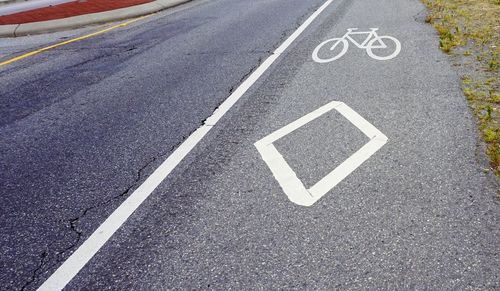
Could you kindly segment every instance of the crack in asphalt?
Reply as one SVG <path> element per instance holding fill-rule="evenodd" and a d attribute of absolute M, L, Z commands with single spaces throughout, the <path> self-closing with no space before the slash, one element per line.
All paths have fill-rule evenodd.
<path fill-rule="evenodd" d="M 27 287 L 37 280 L 40 274 L 40 270 L 45 269 L 52 269 L 54 266 L 63 261 L 62 257 L 64 257 L 65 253 L 70 251 L 78 246 L 83 236 L 83 231 L 78 228 L 79 222 L 87 215 L 89 211 L 105 206 L 117 199 L 122 198 L 131 192 L 142 179 L 142 175 L 143 171 L 160 158 L 165 156 L 173 151 L 181 145 L 191 134 L 182 137 L 180 141 L 171 147 L 169 151 L 157 155 L 152 158 L 143 166 L 137 171 L 137 176 L 134 182 L 118 195 L 83 210 L 81 214 L 78 216 L 68 220 L 70 231 L 76 235 L 74 242 L 63 250 L 57 251 L 55 260 L 52 264 L 48 264 L 50 260 L 46 260 L 49 252 L 45 251 L 40 255 L 43 258 L 40 263 L 34 271 L 31 277 L 20 289 L 25 291 Z M 232 93 L 255 69 L 259 67 L 263 60 L 263 57 L 260 57 L 255 65 L 238 80 L 235 85 L 233 85 L 228 89 L 229 93 L 219 104 L 214 110 L 215 111 Z M 201 126 L 205 124 L 206 119 L 201 122 Z"/>
<path fill-rule="evenodd" d="M 123 197 L 129 193 L 142 179 L 142 172 L 158 159 L 157 155 L 156 157 L 151 158 L 148 162 L 137 171 L 137 176 L 133 183 L 127 188 L 119 194 L 104 201 L 96 205 L 86 208 L 82 213 L 82 214 L 76 217 L 69 220 L 70 228 L 72 232 L 76 233 L 77 238 L 73 244 L 60 253 L 62 256 L 65 252 L 69 251 L 77 246 L 81 239 L 84 231 L 79 230 L 78 227 L 80 220 L 86 216 L 88 212 L 97 208 L 107 205 L 115 200 Z"/>
<path fill-rule="evenodd" d="M 87 215 L 89 211 L 99 208 L 127 195 L 131 190 L 135 188 L 138 183 L 142 180 L 143 172 L 148 167 L 158 159 L 161 155 L 152 158 L 143 166 L 137 171 L 137 176 L 133 183 L 123 191 L 119 194 L 97 204 L 84 209 L 82 213 L 78 216 L 74 218 L 68 220 L 69 226 L 72 233 L 76 234 L 76 238 L 73 243 L 64 249 L 60 251 L 56 251 L 56 257 L 54 263 L 49 265 L 50 260 L 45 260 L 48 256 L 48 251 L 44 251 L 40 256 L 42 258 L 39 264 L 33 272 L 31 278 L 22 286 L 20 290 L 25 290 L 31 284 L 38 279 L 41 270 L 45 268 L 51 269 L 52 268 L 63 260 L 62 257 L 64 257 L 65 253 L 73 249 L 78 245 L 81 240 L 84 232 L 77 227 L 81 219 L 82 219 Z"/>
<path fill-rule="evenodd" d="M 169 151 L 157 155 L 152 158 L 143 166 L 137 171 L 137 176 L 132 184 L 119 194 L 97 204 L 84 209 L 79 216 L 73 218 L 68 220 L 70 231 L 76 235 L 76 239 L 67 247 L 63 250 L 56 252 L 56 257 L 53 263 L 49 265 L 50 259 L 48 259 L 48 251 L 45 251 L 40 255 L 41 259 L 39 265 L 36 267 L 28 281 L 22 286 L 20 290 L 24 290 L 39 278 L 42 269 L 51 269 L 63 260 L 65 253 L 70 251 L 78 246 L 83 236 L 83 231 L 77 227 L 78 225 L 83 218 L 86 217 L 89 211 L 100 208 L 120 198 L 122 198 L 131 192 L 142 179 L 143 171 L 160 158 L 165 156 L 173 151 L 181 145 L 191 134 L 183 136 L 179 142 L 171 147 Z M 272 49 L 268 50 L 261 50 L 255 49 L 250 51 L 249 53 L 262 53 L 268 55 L 259 57 L 255 65 L 250 68 L 235 84 L 230 86 L 228 90 L 228 95 L 214 108 L 212 112 L 216 111 L 234 91 L 243 82 L 261 65 L 265 58 L 266 58 L 273 54 L 274 50 L 279 47 L 284 40 L 294 31 L 300 26 L 304 18 L 311 14 L 311 11 L 317 10 L 317 7 L 313 7 L 301 16 L 298 19 L 294 28 L 284 30 L 276 43 L 272 45 Z M 206 121 L 212 114 L 201 122 L 201 125 L 205 125 Z M 199 54 L 209 54 L 212 52 L 203 52 Z M 99 58 L 105 57 L 107 55 L 100 55 Z M 74 67 L 82 65 L 83 64 L 78 64 Z"/>
<path fill-rule="evenodd" d="M 30 278 L 20 289 L 21 290 L 26 290 L 26 289 L 31 283 L 35 281 L 38 276 L 38 272 L 42 269 L 45 264 L 45 260 L 47 257 L 49 252 L 45 251 L 40 255 L 40 261 L 38 265 L 34 270 Z"/>
<path fill-rule="evenodd" d="M 183 136 L 180 141 L 171 147 L 169 151 L 157 155 L 152 158 L 143 166 L 137 171 L 137 176 L 134 182 L 118 195 L 115 196 L 98 204 L 87 208 L 78 216 L 68 220 L 70 231 L 76 235 L 74 242 L 63 250 L 56 252 L 56 257 L 54 263 L 48 265 L 50 260 L 45 261 L 48 256 L 48 252 L 44 251 L 41 255 L 42 259 L 39 264 L 33 272 L 32 275 L 26 283 L 22 286 L 20 290 L 24 290 L 35 281 L 38 279 L 40 271 L 45 268 L 51 269 L 63 260 L 61 257 L 63 257 L 65 253 L 77 247 L 83 236 L 83 231 L 78 228 L 79 221 L 87 215 L 89 211 L 99 208 L 108 204 L 117 199 L 122 198 L 130 192 L 142 179 L 142 172 L 158 159 L 165 156 L 173 151 L 181 145 L 190 135 L 191 133 L 187 136 Z M 225 97 L 214 110 L 214 111 L 230 96 L 237 86 L 238 86 L 262 63 L 263 57 L 260 57 L 255 65 L 246 73 L 239 80 L 236 85 L 232 85 L 229 89 L 229 95 L 225 96 Z M 202 121 L 201 125 L 205 124 L 206 119 Z"/>
<path fill-rule="evenodd" d="M 243 75 L 237 83 L 238 84 L 232 85 L 229 89 L 229 94 L 224 100 L 224 101 L 219 104 L 214 110 L 214 111 L 218 109 L 223 102 L 229 97 L 240 84 L 244 82 L 255 70 L 256 69 L 261 65 L 263 61 L 263 57 L 259 57 L 258 61 L 257 59 L 257 64 L 252 67 L 248 72 Z M 271 54 L 270 52 L 269 55 Z"/>

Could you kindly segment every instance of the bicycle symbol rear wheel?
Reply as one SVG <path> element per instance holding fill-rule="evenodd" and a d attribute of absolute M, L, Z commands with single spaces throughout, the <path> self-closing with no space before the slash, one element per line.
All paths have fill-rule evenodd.
<path fill-rule="evenodd" d="M 381 36 L 374 38 L 368 42 L 366 49 L 367 54 L 372 58 L 378 60 L 387 60 L 391 59 L 395 57 L 400 53 L 401 49 L 401 45 L 399 41 L 395 38 L 390 36 Z M 385 45 L 385 49 L 386 48 L 395 47 L 394 51 L 390 54 L 386 56 L 378 56 L 373 53 L 372 49 L 374 48 L 379 49 L 383 49 L 384 47 L 376 46 L 374 45 L 376 41 L 383 44 L 389 43 L 388 41 L 394 42 L 394 46 L 389 46 Z"/>
<path fill-rule="evenodd" d="M 313 52 L 312 57 L 315 62 L 322 63 L 327 63 L 338 59 L 344 55 L 347 51 L 349 45 L 346 39 L 342 38 L 334 38 L 325 41 L 318 45 Z M 326 46 L 329 50 L 324 50 L 322 51 L 322 55 L 329 52 L 331 53 L 339 44 L 343 46 L 342 47 L 341 51 L 332 57 L 328 58 L 324 58 L 319 56 L 320 52 L 321 49 Z M 332 46 L 328 48 L 328 44 L 332 44 Z"/>

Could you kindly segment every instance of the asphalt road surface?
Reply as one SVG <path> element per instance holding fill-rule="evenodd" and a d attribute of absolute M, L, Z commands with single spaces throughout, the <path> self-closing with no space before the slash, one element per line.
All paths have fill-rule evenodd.
<path fill-rule="evenodd" d="M 53 49 L 0 68 L 0 290 L 37 290 L 91 235 L 193 132 L 207 123 L 207 119 L 258 68 L 266 68 L 238 100 L 136 210 L 66 286 L 66 290 L 283 289 L 500 290 L 500 208 L 495 177 L 486 172 L 476 126 L 460 88 L 460 81 L 440 49 L 434 29 L 425 23 L 425 8 L 416 0 L 336 0 L 325 6 L 323 0 L 271 0 L 267 1 L 217 0 L 191 2 L 107 33 Z M 95 30 L 91 27 L 69 32 L 0 40 L 0 61 Z M 345 51 L 345 55 L 329 62 L 316 62 L 312 53 L 325 40 L 344 37 L 350 27 L 366 32 L 375 27 L 386 47 L 375 41 L 369 45 L 362 40 L 375 35 L 349 35 L 332 50 L 321 46 L 317 54 L 321 61 Z M 297 120 L 302 123 L 271 143 L 282 158 L 269 160 L 254 143 Z M 322 197 L 309 206 L 295 204 L 291 193 L 302 187 L 312 193 L 318 181 L 328 181 Z M 343 104 L 308 121 L 306 116 L 333 101 Z M 282 52 L 274 51 L 292 35 L 301 32 Z M 320 7 L 325 8 L 303 29 L 298 28 Z M 381 134 L 376 137 L 366 134 L 368 126 Z M 276 60 L 268 67 L 264 61 L 270 57 Z M 353 109 L 345 115 L 340 108 Z M 359 148 L 372 149 L 369 155 Z"/>

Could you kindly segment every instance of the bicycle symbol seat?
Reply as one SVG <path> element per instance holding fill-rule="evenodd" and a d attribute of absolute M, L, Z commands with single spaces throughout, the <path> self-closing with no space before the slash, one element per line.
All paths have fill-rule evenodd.
<path fill-rule="evenodd" d="M 378 60 L 388 60 L 397 56 L 401 50 L 401 43 L 395 38 L 391 36 L 379 36 L 377 33 L 378 28 L 370 28 L 370 31 L 357 31 L 358 28 L 348 28 L 343 37 L 328 39 L 317 46 L 313 52 L 312 56 L 313 60 L 319 63 L 326 63 L 331 62 L 340 58 L 347 52 L 349 45 L 348 40 L 361 49 L 365 49 L 367 54 L 372 58 Z M 389 54 L 384 56 L 376 55 L 373 51 L 373 49 L 388 49 Z M 367 35 L 366 39 L 361 43 L 360 43 L 350 36 L 355 35 L 363 35 L 363 34 Z M 339 52 L 332 56 L 324 56 L 332 53 L 339 45 L 341 45 L 340 52 Z M 385 44 L 391 42 L 391 47 Z M 326 50 L 322 49 L 326 46 Z"/>

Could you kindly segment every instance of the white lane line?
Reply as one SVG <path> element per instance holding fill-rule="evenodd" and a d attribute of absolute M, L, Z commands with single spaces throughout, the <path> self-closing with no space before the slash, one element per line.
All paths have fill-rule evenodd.
<path fill-rule="evenodd" d="M 285 41 L 232 93 L 206 121 L 204 125 L 199 128 L 188 137 L 127 199 L 118 207 L 78 249 L 37 289 L 41 291 L 46 291 L 62 290 L 78 273 L 111 237 L 154 190 L 175 168 L 183 159 L 202 139 L 210 130 L 223 116 L 262 75 L 287 48 L 312 22 L 319 14 L 331 4 L 333 0 L 328 0 L 319 8 Z"/>
<path fill-rule="evenodd" d="M 344 179 L 383 146 L 388 140 L 386 136 L 361 116 L 344 103 L 336 101 L 333 101 L 325 105 L 261 139 L 254 144 L 271 171 L 290 201 L 302 206 L 311 206 Z M 273 145 L 274 142 L 291 133 L 297 129 L 314 120 L 333 109 L 337 110 L 341 114 L 367 136 L 371 140 L 362 147 L 309 189 L 306 188 L 286 161 Z"/>

